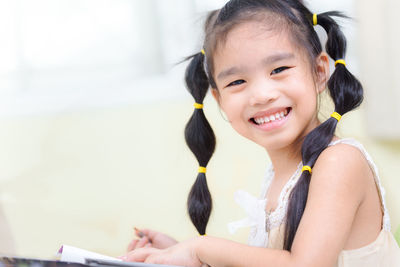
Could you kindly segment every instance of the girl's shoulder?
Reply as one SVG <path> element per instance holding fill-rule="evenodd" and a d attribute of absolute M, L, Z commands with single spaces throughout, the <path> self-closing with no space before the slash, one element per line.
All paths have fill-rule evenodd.
<path fill-rule="evenodd" d="M 362 144 L 352 138 L 347 138 L 343 139 L 338 139 L 331 142 L 326 149 L 322 152 L 317 160 L 315 165 L 323 166 L 328 164 L 336 170 L 348 168 L 347 171 L 357 170 L 357 169 L 361 168 L 369 170 L 372 170 L 372 175 L 376 175 L 375 171 L 376 167 L 372 160 L 371 156 L 368 153 Z"/>
<path fill-rule="evenodd" d="M 314 182 L 312 181 L 322 180 L 328 184 L 335 185 L 338 187 L 331 186 L 324 190 L 340 190 L 340 187 L 345 187 L 353 189 L 352 194 L 358 194 L 363 197 L 367 187 L 372 186 L 377 189 L 383 212 L 383 228 L 389 231 L 391 227 L 385 199 L 386 192 L 381 182 L 378 169 L 369 153 L 366 150 L 363 145 L 353 138 L 346 138 L 332 141 L 326 149 L 322 152 L 313 169 L 313 179 L 311 179 L 310 188 Z"/>
<path fill-rule="evenodd" d="M 352 189 L 354 194 L 358 194 L 361 199 L 365 191 L 367 183 L 367 181 L 373 181 L 376 174 L 374 169 L 371 165 L 372 161 L 370 157 L 362 145 L 353 139 L 341 139 L 334 141 L 321 153 L 314 166 L 313 171 L 313 178 L 310 183 L 329 185 L 328 190 L 339 190 L 333 186 L 342 187 L 347 187 Z"/>
<path fill-rule="evenodd" d="M 359 171 L 362 169 L 371 170 L 370 163 L 372 161 L 371 157 L 365 149 L 363 145 L 354 139 L 350 138 L 340 139 L 332 141 L 325 150 L 321 153 L 316 162 L 314 169 L 323 167 L 325 170 L 328 166 L 332 169 L 336 171 L 344 170 L 353 172 L 355 171 Z"/>

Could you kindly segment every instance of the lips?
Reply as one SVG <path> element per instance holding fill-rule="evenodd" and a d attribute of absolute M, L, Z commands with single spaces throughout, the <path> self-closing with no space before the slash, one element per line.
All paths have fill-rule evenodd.
<path fill-rule="evenodd" d="M 292 108 L 289 107 L 285 108 L 280 108 L 259 113 L 257 113 L 254 117 L 250 119 L 251 122 L 255 124 L 260 125 L 271 123 L 275 121 L 278 121 L 283 119 L 290 113 L 291 109 Z"/>

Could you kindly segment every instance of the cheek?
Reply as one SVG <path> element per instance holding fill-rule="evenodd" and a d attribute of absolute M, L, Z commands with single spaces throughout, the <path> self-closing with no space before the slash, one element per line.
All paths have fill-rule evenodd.
<path fill-rule="evenodd" d="M 232 116 L 232 119 L 228 118 L 229 121 L 231 126 L 235 132 L 244 137 L 248 139 L 251 139 L 251 135 L 249 131 L 249 126 L 248 126 L 246 121 L 245 120 L 241 120 L 238 116 Z"/>
<path fill-rule="evenodd" d="M 220 106 L 226 115 L 229 121 L 232 123 L 237 122 L 240 117 L 244 109 L 242 108 L 243 104 L 240 100 L 242 98 L 233 96 L 229 95 L 231 96 L 221 96 L 220 101 Z"/>
<path fill-rule="evenodd" d="M 317 115 L 318 111 L 318 99 L 317 101 L 318 96 L 314 93 L 309 93 L 303 95 L 298 96 L 299 101 L 297 107 L 297 111 L 301 117 L 305 122 L 309 121 L 313 121 Z"/>
<path fill-rule="evenodd" d="M 290 92 L 287 93 L 291 95 L 291 98 L 295 100 L 298 104 L 303 106 L 308 106 L 308 109 L 316 107 L 318 96 L 317 90 L 314 83 L 310 82 L 308 83 L 304 83 L 304 85 L 300 87 L 295 85 L 291 88 L 295 89 Z"/>
<path fill-rule="evenodd" d="M 240 101 L 241 97 L 228 97 L 221 99 L 220 104 L 220 106 L 222 110 L 225 114 L 228 121 L 229 121 L 231 125 L 236 131 L 241 132 L 243 131 L 243 127 L 246 121 L 245 120 L 246 116 L 245 115 L 245 108 L 243 104 L 243 101 Z"/>
<path fill-rule="evenodd" d="M 238 115 L 237 109 L 233 108 L 236 106 L 225 105 L 223 106 L 221 105 L 222 110 L 225 114 L 228 121 L 233 125 L 237 123 L 238 121 L 239 113 Z"/>

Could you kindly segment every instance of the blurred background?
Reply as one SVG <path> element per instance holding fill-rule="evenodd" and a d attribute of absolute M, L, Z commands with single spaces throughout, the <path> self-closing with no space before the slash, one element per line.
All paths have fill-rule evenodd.
<path fill-rule="evenodd" d="M 197 162 L 184 143 L 183 128 L 193 110 L 193 101 L 183 85 L 184 64 L 175 65 L 186 56 L 200 51 L 202 44 L 202 23 L 207 12 L 224 4 L 225 0 L 0 0 L 0 233 L 0 252 L 22 256 L 52 258 L 63 243 L 114 256 L 123 254 L 129 241 L 133 238 L 133 227 L 148 227 L 165 232 L 181 240 L 197 235 L 186 213 L 186 198 L 197 171 Z M 308 0 L 307 5 L 316 13 L 334 9 L 344 11 L 355 20 L 341 21 L 349 41 L 348 66 L 363 82 L 366 92 L 366 100 L 360 109 L 346 116 L 339 125 L 338 134 L 342 137 L 355 137 L 363 143 L 378 165 L 386 192 L 387 205 L 392 219 L 392 231 L 396 232 L 400 223 L 400 104 L 400 75 L 399 31 L 395 14 L 400 7 L 400 2 L 393 0 L 374 1 L 370 0 Z M 217 149 L 208 169 L 209 186 L 214 198 L 214 209 L 208 229 L 208 234 L 246 242 L 248 230 L 241 230 L 231 237 L 225 225 L 246 215 L 234 202 L 232 193 L 241 188 L 257 196 L 269 158 L 263 149 L 237 135 L 221 115 L 215 102 L 209 95 L 205 102 L 205 111 L 215 130 L 218 141 Z"/>

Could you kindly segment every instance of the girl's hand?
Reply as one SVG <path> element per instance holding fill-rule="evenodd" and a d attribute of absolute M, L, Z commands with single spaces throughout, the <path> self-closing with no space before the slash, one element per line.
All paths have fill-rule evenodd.
<path fill-rule="evenodd" d="M 202 267 L 208 265 L 204 264 L 198 259 L 195 248 L 196 244 L 196 238 L 191 240 L 179 243 L 166 249 L 159 249 L 147 247 L 134 250 L 130 252 L 121 258 L 125 261 L 138 262 L 173 265 L 193 267 Z"/>
<path fill-rule="evenodd" d="M 140 229 L 135 228 L 135 234 L 138 238 L 131 241 L 128 246 L 127 250 L 128 252 L 139 248 L 146 247 L 151 247 L 159 249 L 164 249 L 174 245 L 178 243 L 176 240 L 169 236 L 159 232 L 148 229 Z"/>

